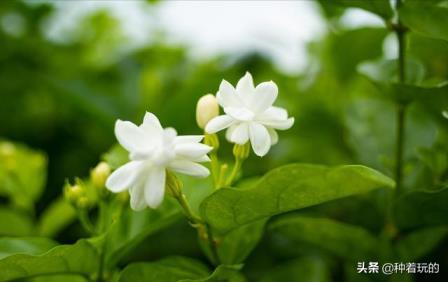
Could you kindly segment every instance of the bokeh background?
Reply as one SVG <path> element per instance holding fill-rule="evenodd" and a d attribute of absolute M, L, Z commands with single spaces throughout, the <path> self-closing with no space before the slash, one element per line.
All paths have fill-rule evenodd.
<path fill-rule="evenodd" d="M 88 175 L 89 171 L 115 142 L 113 127 L 117 118 L 139 123 L 145 111 L 155 112 L 165 126 L 174 126 L 181 134 L 201 134 L 195 123 L 195 103 L 201 95 L 216 92 L 223 78 L 234 84 L 247 71 L 251 72 L 256 83 L 273 79 L 279 87 L 278 105 L 285 107 L 296 120 L 293 129 L 280 133 L 280 142 L 263 161 L 251 155 L 244 169 L 245 176 L 258 175 L 278 165 L 293 162 L 306 162 L 332 165 L 358 163 L 370 166 L 392 177 L 395 133 L 395 106 L 374 85 L 358 72 L 359 63 L 382 58 L 397 58 L 396 38 L 387 30 L 379 17 L 359 9 L 338 7 L 319 1 L 12 1 L 0 1 L 0 137 L 44 152 L 48 157 L 48 172 L 45 190 L 37 205 L 38 214 L 49 201 L 60 195 L 65 178 Z M 405 189 L 435 189 L 443 186 L 447 178 L 446 154 L 448 121 L 433 104 L 411 105 L 407 116 L 405 162 Z M 441 80 L 448 79 L 448 43 L 410 34 L 408 55 L 421 61 L 426 68 L 425 76 Z M 382 222 L 368 221 L 363 224 L 375 231 L 382 229 Z M 363 222 L 363 218 L 355 218 L 353 222 Z"/>

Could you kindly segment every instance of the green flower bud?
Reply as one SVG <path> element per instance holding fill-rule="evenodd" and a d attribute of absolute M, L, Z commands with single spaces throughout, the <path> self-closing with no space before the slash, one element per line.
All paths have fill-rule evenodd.
<path fill-rule="evenodd" d="M 219 106 L 217 100 L 215 96 L 211 94 L 209 94 L 202 96 L 198 101 L 196 111 L 196 119 L 198 126 L 202 129 L 204 129 L 208 122 L 215 117 L 219 115 Z"/>
<path fill-rule="evenodd" d="M 244 160 L 248 158 L 250 151 L 250 147 L 249 142 L 248 142 L 243 145 L 237 144 L 234 145 L 233 149 L 233 153 L 236 159 L 240 160 Z"/>
<path fill-rule="evenodd" d="M 173 197 L 180 197 L 182 194 L 182 187 L 183 187 L 182 183 L 175 174 L 169 171 L 167 171 L 166 174 L 166 189 L 167 193 Z"/>
<path fill-rule="evenodd" d="M 205 144 L 212 147 L 214 152 L 218 150 L 220 145 L 218 136 L 216 135 L 218 134 L 205 134 L 204 139 L 204 144 Z"/>
<path fill-rule="evenodd" d="M 89 206 L 89 202 L 90 202 L 86 194 L 86 189 L 85 185 L 82 181 L 81 179 L 77 178 L 74 185 L 70 184 L 67 180 L 64 186 L 64 196 L 66 200 L 76 208 L 85 208 Z"/>
<path fill-rule="evenodd" d="M 76 203 L 76 206 L 81 209 L 87 209 L 90 205 L 91 204 L 89 200 L 86 196 L 83 196 L 79 197 L 79 198 Z"/>

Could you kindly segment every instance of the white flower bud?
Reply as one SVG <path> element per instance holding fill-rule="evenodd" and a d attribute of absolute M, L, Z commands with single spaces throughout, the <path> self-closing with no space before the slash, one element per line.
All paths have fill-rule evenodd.
<path fill-rule="evenodd" d="M 197 104 L 196 113 L 196 119 L 198 126 L 202 129 L 204 129 L 208 122 L 215 117 L 219 115 L 219 108 L 217 100 L 214 95 L 210 94 L 209 94 L 202 96 L 199 100 Z"/>
<path fill-rule="evenodd" d="M 100 162 L 91 172 L 91 180 L 94 186 L 99 187 L 104 187 L 105 183 L 111 172 L 111 168 L 108 164 L 104 162 Z"/>

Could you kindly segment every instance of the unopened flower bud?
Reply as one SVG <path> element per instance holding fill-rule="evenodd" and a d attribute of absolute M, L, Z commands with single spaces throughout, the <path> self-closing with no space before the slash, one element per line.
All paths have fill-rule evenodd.
<path fill-rule="evenodd" d="M 209 94 L 202 96 L 198 101 L 196 111 L 196 119 L 198 126 L 202 129 L 204 129 L 208 122 L 215 117 L 219 115 L 219 108 L 217 100 L 215 96 L 211 94 Z"/>
<path fill-rule="evenodd" d="M 205 134 L 204 139 L 204 144 L 205 144 L 213 148 L 213 151 L 217 151 L 219 148 L 220 142 L 219 144 L 219 139 L 217 135 L 218 134 Z"/>
<path fill-rule="evenodd" d="M 182 195 L 182 183 L 175 174 L 169 171 L 167 171 L 166 178 L 166 187 L 167 193 L 173 197 L 178 197 Z"/>
<path fill-rule="evenodd" d="M 92 170 L 91 171 L 91 178 L 92 184 L 96 187 L 104 187 L 105 183 L 111 172 L 111 169 L 109 165 L 105 162 L 101 162 Z"/>
<path fill-rule="evenodd" d="M 90 202 L 86 194 L 86 189 L 85 185 L 82 181 L 81 179 L 77 178 L 74 185 L 71 184 L 67 181 L 64 186 L 64 196 L 67 201 L 76 208 L 86 208 L 89 206 Z"/>
<path fill-rule="evenodd" d="M 86 209 L 90 206 L 90 202 L 88 198 L 86 196 L 82 196 L 77 200 L 76 204 L 78 208 L 82 209 Z"/>
<path fill-rule="evenodd" d="M 250 151 L 250 147 L 249 142 L 246 143 L 242 145 L 236 143 L 233 148 L 233 153 L 236 159 L 243 160 L 247 159 L 249 155 Z"/>

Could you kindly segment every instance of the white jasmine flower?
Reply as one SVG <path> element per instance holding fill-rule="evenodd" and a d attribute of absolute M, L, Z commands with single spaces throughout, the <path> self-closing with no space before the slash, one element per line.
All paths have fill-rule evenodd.
<path fill-rule="evenodd" d="M 278 140 L 278 136 L 275 130 L 285 130 L 290 128 L 294 122 L 294 118 L 289 118 L 286 110 L 282 108 L 273 106 L 278 94 L 278 89 L 276 84 L 272 81 L 261 83 L 254 88 L 252 76 L 248 72 L 237 83 L 236 89 L 227 81 L 223 80 L 216 95 L 218 102 L 224 110 L 225 114 L 216 117 L 207 124 L 205 129 L 207 133 L 212 134 L 227 128 L 226 136 L 229 141 L 238 144 L 244 144 L 250 140 L 253 149 L 256 155 L 261 156 L 266 155 L 272 145 L 276 144 Z"/>
<path fill-rule="evenodd" d="M 107 180 L 106 187 L 111 191 L 117 193 L 129 189 L 131 201 L 131 208 L 135 210 L 141 210 L 148 206 L 151 208 L 157 208 L 163 200 L 165 188 L 166 169 L 189 175 L 200 177 L 205 177 L 209 175 L 209 170 L 197 162 L 202 162 L 209 161 L 207 154 L 212 148 L 204 144 L 200 143 L 204 136 L 178 136 L 174 128 L 162 128 L 162 127 L 157 117 L 151 113 L 147 112 L 141 125 L 137 126 L 131 122 L 118 120 L 115 125 L 115 134 L 119 142 L 129 153 L 130 161 L 113 172 Z"/>

